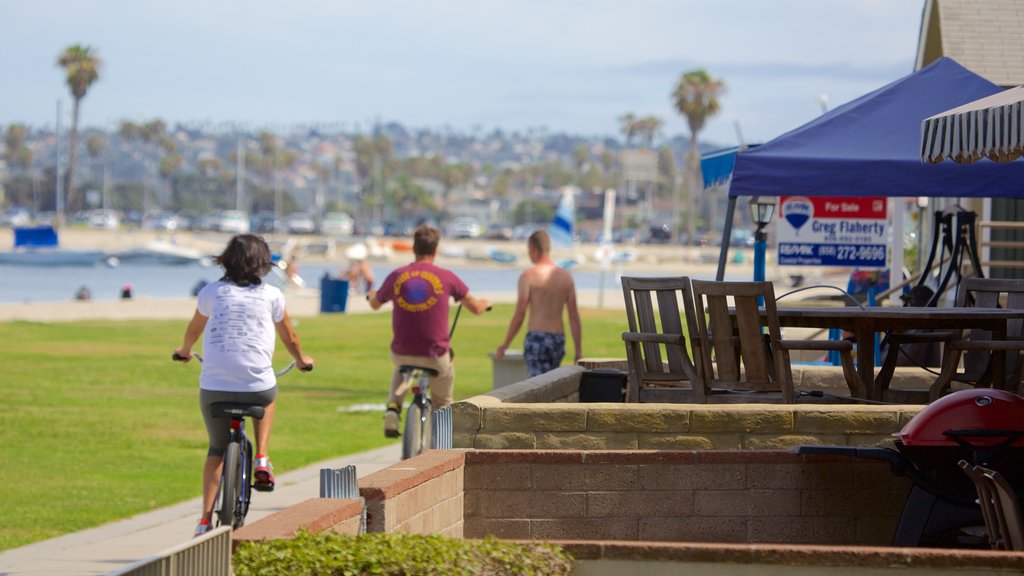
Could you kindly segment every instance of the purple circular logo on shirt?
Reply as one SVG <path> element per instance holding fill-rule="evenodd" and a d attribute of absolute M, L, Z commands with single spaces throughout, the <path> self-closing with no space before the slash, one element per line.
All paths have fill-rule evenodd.
<path fill-rule="evenodd" d="M 431 309 L 438 301 L 438 297 L 443 294 L 443 286 L 440 279 L 431 272 L 423 270 L 414 270 L 403 273 L 395 281 L 396 304 L 403 309 L 412 312 L 421 312 Z"/>

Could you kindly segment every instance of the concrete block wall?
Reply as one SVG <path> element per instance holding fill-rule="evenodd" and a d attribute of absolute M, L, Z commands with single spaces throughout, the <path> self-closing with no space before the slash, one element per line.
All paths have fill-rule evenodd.
<path fill-rule="evenodd" d="M 453 444 L 455 448 L 535 450 L 563 449 L 568 450 L 763 450 L 782 449 L 801 444 L 825 444 L 873 446 L 890 442 L 892 433 L 897 432 L 922 409 L 922 405 L 793 404 L 738 404 L 578 403 L 578 390 L 584 366 L 565 366 L 551 372 L 453 404 Z M 843 384 L 831 381 L 842 375 L 830 367 L 804 368 L 802 376 L 813 389 L 830 389 Z M 917 373 L 906 373 L 905 383 L 916 384 Z M 610 360 L 594 360 L 591 365 L 606 367 Z"/>
<path fill-rule="evenodd" d="M 360 480 L 360 493 L 366 501 L 367 515 L 367 532 L 395 532 L 435 534 L 459 538 L 463 537 L 463 477 L 464 453 L 460 451 L 430 451 L 372 474 Z"/>
<path fill-rule="evenodd" d="M 699 542 L 887 545 L 893 536 L 903 502 L 910 487 L 908 479 L 892 476 L 884 463 L 833 457 L 796 456 L 783 452 L 696 451 L 669 452 L 648 451 L 503 451 L 467 451 L 465 478 L 465 538 L 480 538 L 490 535 L 508 539 L 601 540 Z"/>
<path fill-rule="evenodd" d="M 453 409 L 454 443 L 455 448 L 534 450 L 777 450 L 801 444 L 819 444 L 873 446 L 886 444 L 923 407 L 915 405 L 720 404 L 714 405 L 689 404 L 529 403 L 500 403 L 490 398 L 478 396 L 455 404 Z"/>

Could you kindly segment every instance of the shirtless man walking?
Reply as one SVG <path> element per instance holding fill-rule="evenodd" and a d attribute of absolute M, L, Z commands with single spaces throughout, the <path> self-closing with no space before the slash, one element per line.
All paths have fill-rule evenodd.
<path fill-rule="evenodd" d="M 546 231 L 540 230 L 532 234 L 528 240 L 528 253 L 533 266 L 522 273 L 519 279 L 517 303 L 506 337 L 495 353 L 496 359 L 503 360 L 506 349 L 518 333 L 529 310 L 529 320 L 524 343 L 524 357 L 530 377 L 558 368 L 565 353 L 565 337 L 562 316 L 563 310 L 567 308 L 570 327 L 575 349 L 574 363 L 582 357 L 580 316 L 578 312 L 574 282 L 570 273 L 556 265 L 550 258 L 550 239 Z"/>

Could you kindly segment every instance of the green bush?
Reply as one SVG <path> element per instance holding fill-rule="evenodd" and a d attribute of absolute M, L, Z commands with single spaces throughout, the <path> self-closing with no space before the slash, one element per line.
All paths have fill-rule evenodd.
<path fill-rule="evenodd" d="M 333 576 L 380 575 L 409 576 L 442 574 L 471 576 L 566 575 L 572 570 L 572 558 L 558 546 L 545 543 L 515 543 L 489 538 L 481 540 L 462 540 L 433 535 L 403 534 L 368 534 L 357 537 L 328 532 L 314 534 L 304 530 L 291 539 L 240 543 L 233 558 L 235 576 Z"/>

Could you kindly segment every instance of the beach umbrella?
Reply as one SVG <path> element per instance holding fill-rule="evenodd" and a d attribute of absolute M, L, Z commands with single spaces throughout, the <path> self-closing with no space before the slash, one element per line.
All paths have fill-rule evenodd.
<path fill-rule="evenodd" d="M 960 163 L 970 163 L 985 157 L 997 162 L 1007 162 L 1019 159 L 1024 151 L 1024 86 L 1019 86 L 968 103 L 924 119 L 921 128 L 921 162 L 939 163 L 946 159 L 952 159 Z"/>

